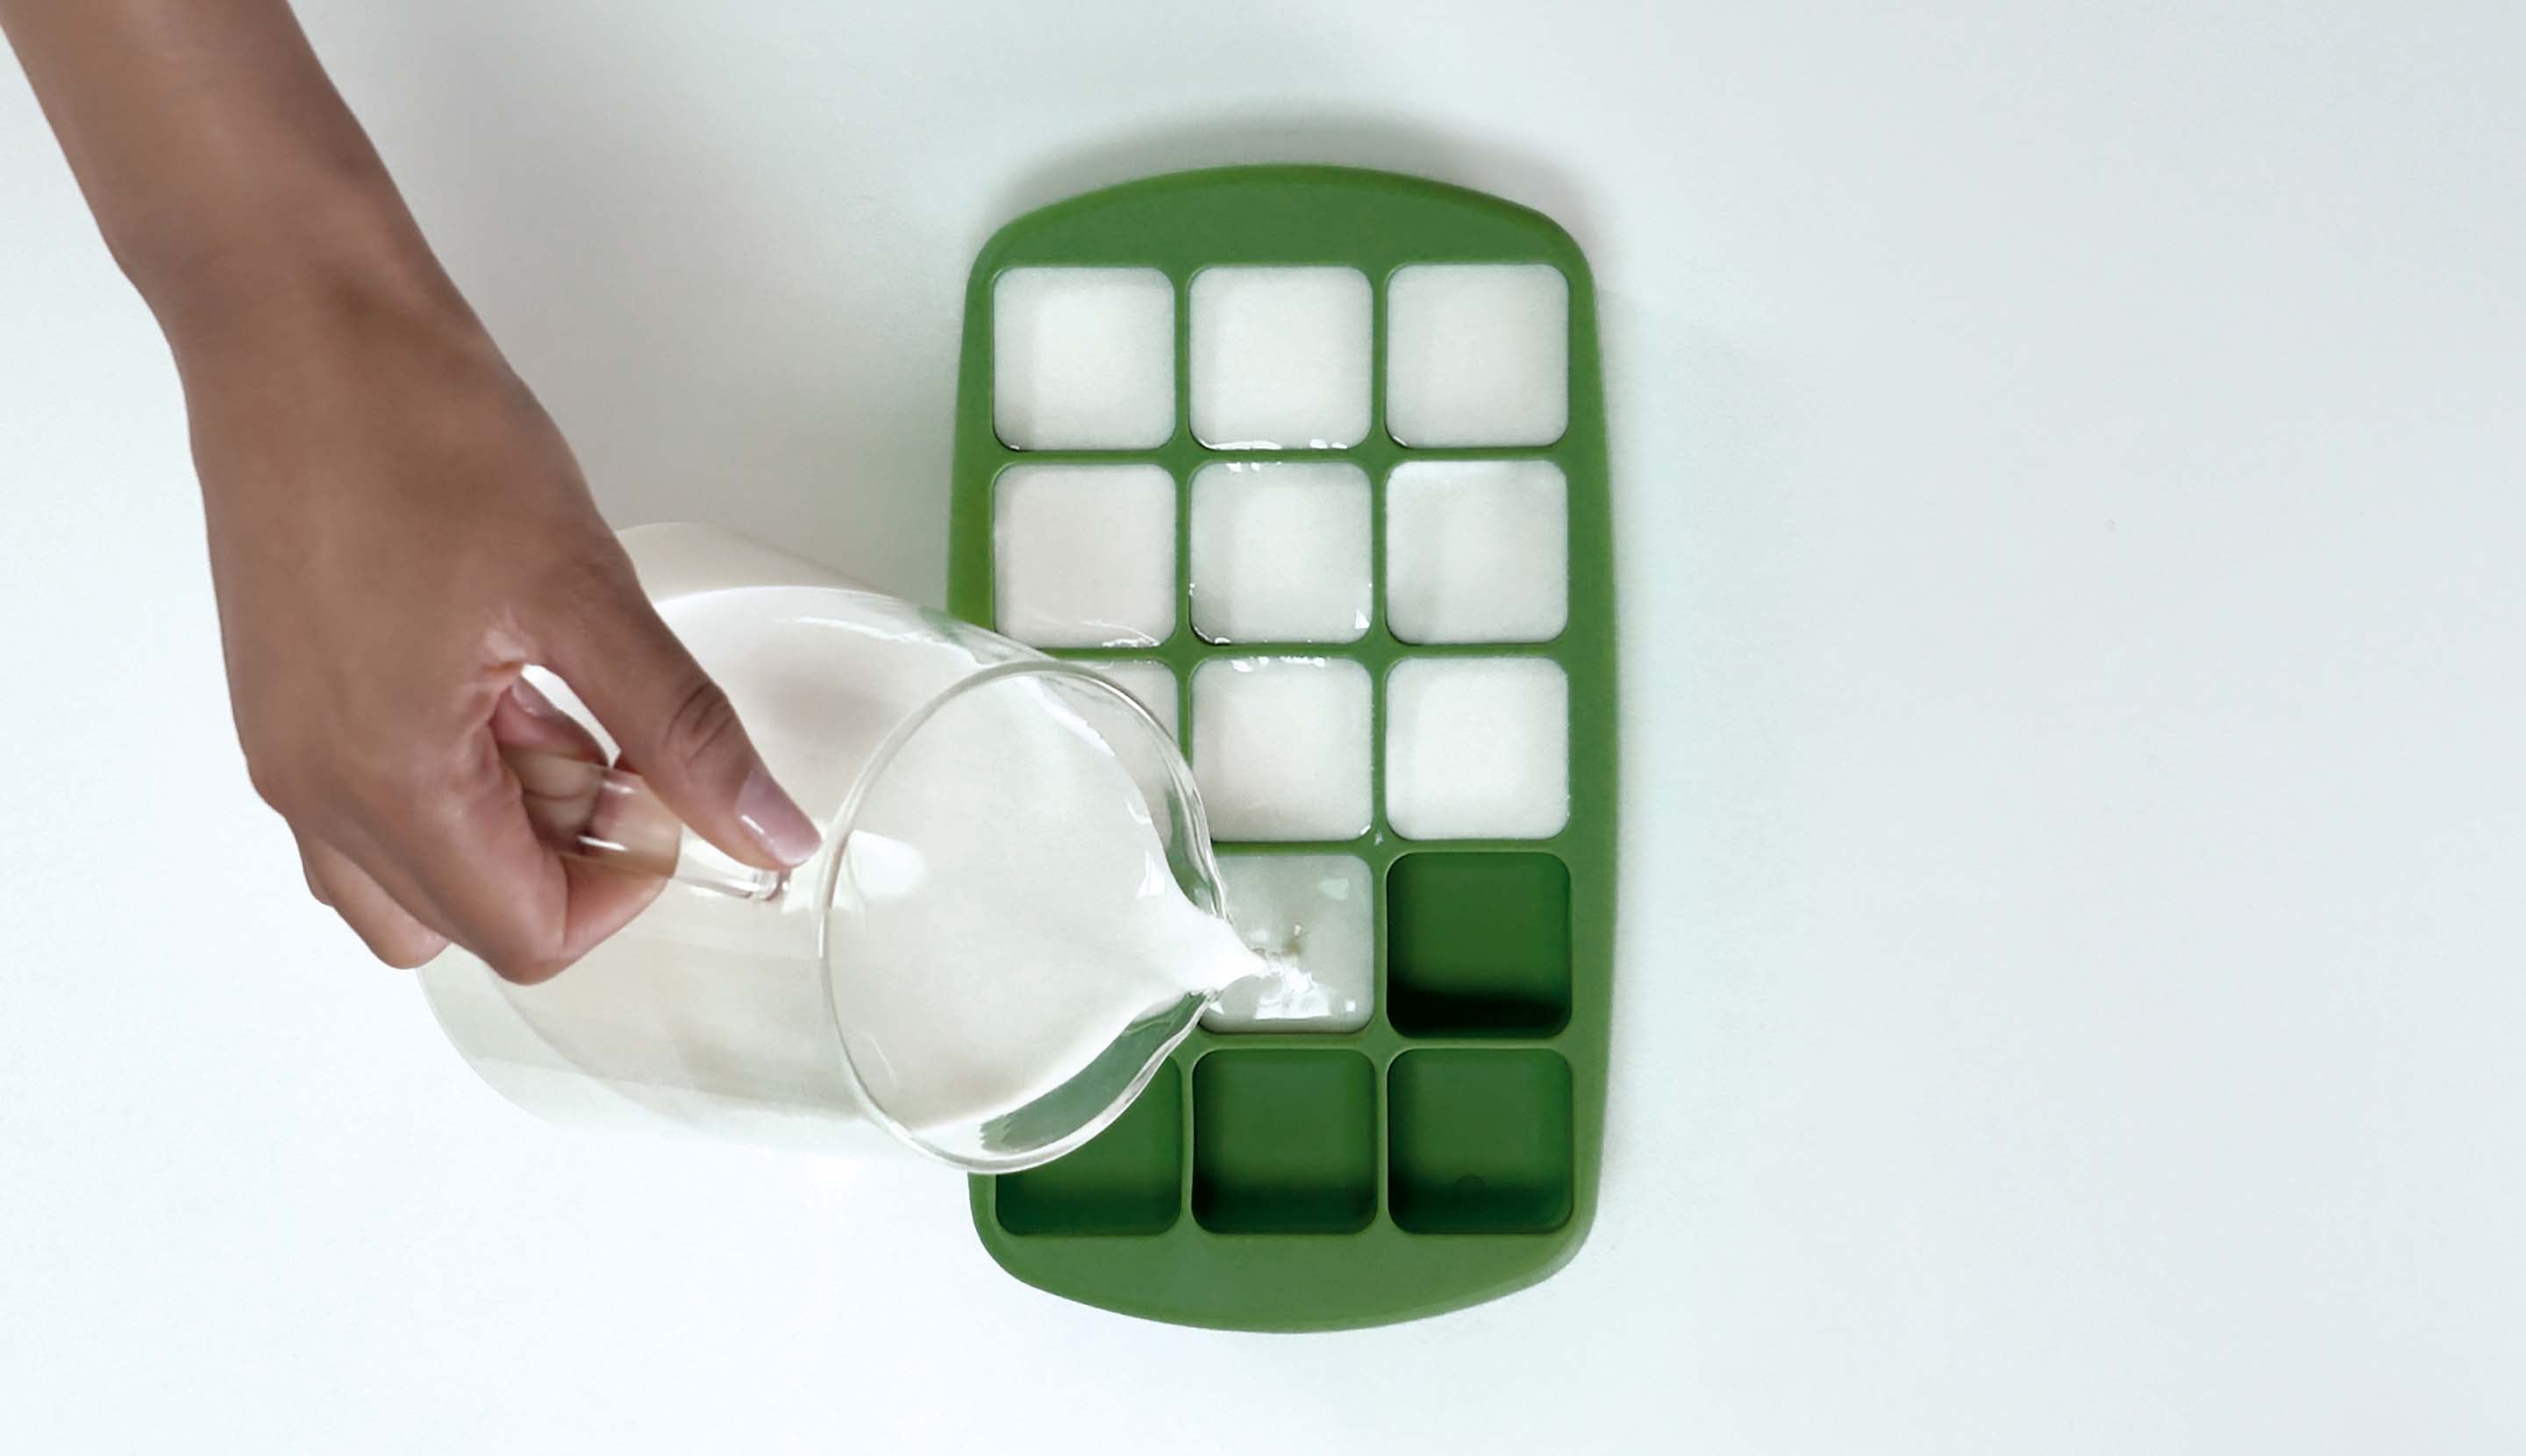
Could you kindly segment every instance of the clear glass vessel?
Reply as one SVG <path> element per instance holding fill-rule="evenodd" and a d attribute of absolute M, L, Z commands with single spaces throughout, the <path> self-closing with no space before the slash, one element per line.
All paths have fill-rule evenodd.
<path fill-rule="evenodd" d="M 1062 991 L 1059 925 L 1028 942 L 974 886 L 1031 873 L 1077 838 L 1084 813 L 1144 822 L 1153 837 L 1146 861 L 1086 849 L 1064 862 L 1085 914 L 1129 896 L 1162 895 L 1191 923 L 1224 915 L 1217 871 L 1191 776 L 1175 742 L 1137 702 L 1103 678 L 975 627 L 854 585 L 831 572 L 711 527 L 666 525 L 623 533 L 651 600 L 730 692 L 767 763 L 825 831 L 819 854 L 783 877 L 747 869 L 680 828 L 630 775 L 580 765 L 600 807 L 580 833 L 577 853 L 674 878 L 629 927 L 548 983 L 512 985 L 461 949 L 442 954 L 420 978 L 448 1039 L 491 1085 L 517 1104 L 558 1123 L 677 1128 L 741 1140 L 838 1153 L 905 1146 L 968 1171 L 1007 1172 L 1046 1162 L 1092 1136 L 1124 1110 L 1193 1026 L 1215 987 L 1200 965 L 1073 998 Z M 1045 792 L 1002 795 L 985 814 L 941 812 L 936 788 L 961 767 L 1010 782 L 1009 724 L 1061 723 Z M 1066 1070 L 1049 1083 L 988 1085 L 1014 1045 Z M 914 988 L 938 1015 L 906 1022 L 904 990 Z M 583 719 L 565 684 L 541 678 L 551 697 Z M 965 1057 L 968 1087 L 938 1065 Z M 955 905 L 937 904 L 940 881 L 959 887 Z"/>

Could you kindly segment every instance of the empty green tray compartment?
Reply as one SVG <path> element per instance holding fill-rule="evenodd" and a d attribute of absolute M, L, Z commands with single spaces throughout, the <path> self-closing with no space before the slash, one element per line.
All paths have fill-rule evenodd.
<path fill-rule="evenodd" d="M 1162 1067 L 1137 1101 L 1097 1137 L 1057 1162 L 1001 1180 L 996 1214 L 1003 1229 L 1021 1234 L 1134 1234 L 1163 1231 L 1180 1217 L 1184 1155 L 1182 1132 L 1184 1106 L 1181 1072 L 1172 1064 Z"/>
<path fill-rule="evenodd" d="M 1410 853 L 1395 861 L 1388 876 L 1389 960 L 1388 998 L 1396 1029 L 1413 1035 L 1550 1035 L 1568 1021 L 1571 989 L 1569 871 L 1550 854 L 1468 853 L 1435 850 Z"/>
<path fill-rule="evenodd" d="M 1316 656 L 1359 664 L 1371 681 L 1372 808 L 1366 832 L 1328 841 L 1228 841 L 1238 855 L 1346 855 L 1366 863 L 1374 931 L 1374 997 L 1366 1027 L 1346 1031 L 1195 1031 L 1141 1101 L 1095 1141 L 1045 1169 L 972 1181 L 974 1223 L 989 1254 L 1018 1279 L 1072 1299 L 1145 1318 L 1222 1328 L 1293 1331 L 1383 1324 L 1457 1309 L 1537 1282 L 1570 1260 L 1586 1236 L 1597 1190 L 1611 992 L 1617 801 L 1612 538 L 1594 295 L 1584 255 L 1550 219 L 1491 196 L 1390 174 L 1292 165 L 1155 176 L 1064 201 L 1009 223 L 976 259 L 966 295 L 951 513 L 949 606 L 959 617 L 996 628 L 994 499 L 1000 476 L 1013 465 L 1156 465 L 1175 486 L 1174 625 L 1154 647 L 1055 649 L 1057 658 L 1164 667 L 1188 744 L 1199 727 L 1193 677 L 1204 664 L 1237 657 Z M 1397 269 L 1452 263 L 1548 264 L 1568 283 L 1567 428 L 1548 444 L 1414 449 L 1388 427 L 1389 301 Z M 1372 288 L 1370 416 L 1365 439 L 1338 448 L 1210 448 L 1191 429 L 1192 280 L 1213 264 L 1355 268 Z M 1389 624 L 1388 486 L 1398 466 L 1442 461 L 1549 461 L 1567 481 L 1567 625 L 1547 641 L 1430 644 L 1401 641 Z M 1164 440 L 1143 447 L 1020 450 L 1000 439 L 994 426 L 994 286 L 1010 268 L 1152 268 L 1174 290 L 1174 424 Z M 1197 633 L 1188 572 L 1194 475 L 1223 460 L 1355 465 L 1370 483 L 1373 597 L 1365 634 L 1346 642 L 1213 642 Z M 1403 838 L 1388 818 L 1389 673 L 1407 660 L 1541 658 L 1567 677 L 1568 821 L 1539 838 Z"/>
<path fill-rule="evenodd" d="M 1217 1232 L 1353 1232 L 1366 1228 L 1376 1211 L 1379 1159 L 1375 1068 L 1355 1051 L 1216 1050 L 1194 1065 L 1192 1212 L 1202 1227 Z"/>
<path fill-rule="evenodd" d="M 1434 1049 L 1404 1052 L 1390 1069 L 1389 1203 L 1397 1226 L 1420 1233 L 1541 1232 L 1559 1228 L 1573 1209 L 1573 1150 L 1572 1075 L 1568 1063 L 1550 1051 Z"/>

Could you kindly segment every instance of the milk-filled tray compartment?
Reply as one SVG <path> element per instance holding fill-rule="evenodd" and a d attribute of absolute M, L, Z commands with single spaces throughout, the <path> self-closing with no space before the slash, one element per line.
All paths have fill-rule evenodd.
<path fill-rule="evenodd" d="M 991 395 L 995 435 L 1013 448 L 1033 450 L 1139 449 L 1162 445 L 1176 429 L 1176 288 L 1164 272 L 1144 268 L 1015 269 L 997 278 L 991 299 L 994 377 Z"/>
<path fill-rule="evenodd" d="M 1213 657 L 1193 671 L 1189 739 L 1191 764 L 1214 837 L 1225 842 L 1348 841 L 1370 832 L 1374 816 L 1373 679 L 1365 665 L 1349 657 L 1288 656 Z"/>
<path fill-rule="evenodd" d="M 1557 835 L 1570 815 L 1569 693 L 1566 671 L 1548 657 L 1408 657 L 1394 663 L 1388 674 L 1385 748 L 1386 814 L 1397 835 L 1413 840 L 1545 839 Z"/>
<path fill-rule="evenodd" d="M 1175 634 L 1179 614 L 1176 587 L 1176 490 L 1168 472 L 1153 465 L 1030 465 L 1011 468 L 995 481 L 997 620 L 1006 635 L 1045 648 L 1152 646 Z"/>
<path fill-rule="evenodd" d="M 1171 737 L 1182 740 L 1181 687 L 1176 674 L 1166 663 L 1146 660 L 1108 660 L 1082 658 L 1082 665 L 1091 668 L 1121 687 L 1149 712 Z"/>
<path fill-rule="evenodd" d="M 1209 267 L 1195 274 L 1190 280 L 1190 428 L 1200 443 L 1215 449 L 1297 449 L 1348 447 L 1362 442 L 1371 427 L 1373 303 L 1370 278 L 1351 267 Z"/>
<path fill-rule="evenodd" d="M 1230 987 L 1202 1017 L 1203 1028 L 1216 1032 L 1354 1032 L 1368 1027 L 1374 1002 L 1379 940 L 1374 873 L 1365 859 L 1349 854 L 1272 854 L 1229 851 L 1221 855 L 1222 879 L 1234 922 L 1250 947 L 1290 960 L 1303 975 L 1292 979 L 1257 979 Z"/>
<path fill-rule="evenodd" d="M 1387 424 L 1395 441 L 1413 447 L 1549 445 L 1561 437 L 1569 421 L 1569 283 L 1563 272 L 1547 263 L 1410 264 L 1395 271 L 1389 283 Z"/>
<path fill-rule="evenodd" d="M 1179 737 L 1201 788 L 1233 919 L 1249 944 L 1294 959 L 1305 977 L 1235 988 L 1210 1010 L 1146 1099 L 1086 1149 L 1042 1170 L 974 1183 L 975 1223 L 992 1256 L 1020 1278 L 1070 1297 L 1156 1319 L 1248 1329 L 1337 1328 L 1410 1318 L 1490 1298 L 1545 1277 L 1576 1251 L 1592 1214 L 1603 1109 L 1613 925 L 1615 765 L 1611 539 L 1594 303 L 1584 257 L 1550 221 L 1493 198 L 1386 174 L 1256 167 L 1156 178 L 1059 203 L 1006 226 L 978 259 L 967 296 L 952 518 L 950 608 L 1112 678 Z"/>
<path fill-rule="evenodd" d="M 1350 643 L 1367 634 L 1372 608 L 1372 495 L 1369 477 L 1355 463 L 1285 460 L 1257 462 L 1219 461 L 1201 467 L 1191 478 L 1188 590 L 1192 628 L 1207 642 Z"/>
<path fill-rule="evenodd" d="M 1568 485 L 1562 470 L 1548 459 L 1449 459 L 1413 461 L 1397 466 L 1388 477 L 1386 496 L 1386 621 L 1395 639 L 1414 644 L 1544 642 L 1559 636 L 1567 623 L 1569 586 Z"/>

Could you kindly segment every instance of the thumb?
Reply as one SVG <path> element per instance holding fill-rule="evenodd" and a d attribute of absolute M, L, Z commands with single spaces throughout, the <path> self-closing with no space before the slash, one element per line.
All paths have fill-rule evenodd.
<path fill-rule="evenodd" d="M 543 643 L 550 662 L 621 745 L 624 758 L 685 824 L 722 850 L 761 869 L 792 868 L 814 854 L 820 839 L 814 824 L 776 782 L 751 743 L 731 702 L 633 585 L 625 585 L 612 600 Z"/>

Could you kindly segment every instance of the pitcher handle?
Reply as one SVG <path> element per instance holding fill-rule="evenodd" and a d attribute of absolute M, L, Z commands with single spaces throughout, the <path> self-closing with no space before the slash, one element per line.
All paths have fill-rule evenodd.
<path fill-rule="evenodd" d="M 745 901 L 768 901 L 782 893 L 789 874 L 753 868 L 728 855 L 684 826 L 637 774 L 570 756 L 520 749 L 503 749 L 503 757 L 520 781 L 528 814 L 539 837 L 559 853 L 625 873 L 668 879 Z"/>

